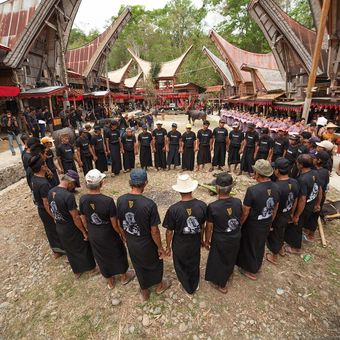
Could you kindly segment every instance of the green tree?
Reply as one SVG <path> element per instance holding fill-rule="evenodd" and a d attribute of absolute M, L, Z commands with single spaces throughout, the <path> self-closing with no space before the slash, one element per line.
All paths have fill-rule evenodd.
<path fill-rule="evenodd" d="M 68 45 L 68 49 L 71 49 L 80 47 L 90 42 L 96 38 L 99 34 L 99 32 L 97 29 L 93 29 L 87 34 L 79 28 L 72 28 L 69 39 Z"/>

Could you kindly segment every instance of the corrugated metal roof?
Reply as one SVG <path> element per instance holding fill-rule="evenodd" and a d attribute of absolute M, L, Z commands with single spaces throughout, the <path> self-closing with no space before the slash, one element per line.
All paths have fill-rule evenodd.
<path fill-rule="evenodd" d="M 141 72 L 134 77 L 128 78 L 124 80 L 124 83 L 125 87 L 130 88 L 134 88 L 142 76 L 143 74 L 143 72 Z"/>
<path fill-rule="evenodd" d="M 108 77 L 110 81 L 114 83 L 119 84 L 123 81 L 126 76 L 129 69 L 130 68 L 133 61 L 133 59 L 130 59 L 128 63 L 121 68 L 113 71 L 108 72 Z"/>
<path fill-rule="evenodd" d="M 234 74 L 234 79 L 239 77 L 242 82 L 251 82 L 251 78 L 250 73 L 241 70 L 241 66 L 244 64 L 249 64 L 257 66 L 262 68 L 273 69 L 278 69 L 276 62 L 272 53 L 264 54 L 249 52 L 239 48 L 230 43 L 213 30 L 212 30 L 209 35 L 211 39 L 219 50 L 223 57 L 230 66 L 230 70 L 238 76 L 236 78 Z"/>

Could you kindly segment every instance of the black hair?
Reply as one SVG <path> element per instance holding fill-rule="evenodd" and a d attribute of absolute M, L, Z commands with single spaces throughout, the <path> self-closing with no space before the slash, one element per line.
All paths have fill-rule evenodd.
<path fill-rule="evenodd" d="M 40 139 L 36 137 L 32 137 L 28 138 L 27 142 L 27 146 L 28 148 L 32 148 L 35 145 L 40 143 Z"/>
<path fill-rule="evenodd" d="M 277 169 L 281 176 L 282 175 L 287 175 L 289 172 L 289 168 L 282 168 L 284 169 L 277 168 Z"/>
<path fill-rule="evenodd" d="M 301 135 L 303 139 L 309 139 L 313 136 L 312 135 L 311 133 L 307 131 L 303 131 L 302 133 L 301 131 Z"/>
<path fill-rule="evenodd" d="M 297 157 L 297 163 L 303 166 L 303 168 L 312 168 L 313 166 L 313 159 L 311 155 L 307 154 L 303 154 Z"/>
<path fill-rule="evenodd" d="M 23 143 L 25 144 L 25 142 L 27 142 L 29 138 L 29 135 L 25 133 L 23 133 L 20 138 Z"/>
<path fill-rule="evenodd" d="M 38 143 L 40 144 L 37 144 L 33 145 L 30 149 L 32 155 L 35 156 L 39 155 L 45 151 L 46 147 L 45 145 Z"/>
<path fill-rule="evenodd" d="M 40 171 L 42 166 L 45 162 L 41 156 L 42 155 L 36 155 L 32 157 L 31 158 L 29 161 L 29 165 L 33 172 L 36 173 Z"/>

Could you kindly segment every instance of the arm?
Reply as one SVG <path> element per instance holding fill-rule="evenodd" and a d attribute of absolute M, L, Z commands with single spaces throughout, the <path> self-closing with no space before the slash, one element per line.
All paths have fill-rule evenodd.
<path fill-rule="evenodd" d="M 85 241 L 89 240 L 88 239 L 88 235 L 86 229 L 84 227 L 78 211 L 79 210 L 76 209 L 69 211 L 73 219 L 73 221 L 76 226 L 82 233 Z"/>
<path fill-rule="evenodd" d="M 89 149 L 92 156 L 94 160 L 97 160 L 98 159 L 96 155 L 95 150 L 93 145 L 89 145 Z"/>
<path fill-rule="evenodd" d="M 210 151 L 212 151 L 214 146 L 215 140 L 215 139 L 213 136 L 210 140 L 209 145 L 210 143 Z"/>
<path fill-rule="evenodd" d="M 59 169 L 61 170 L 59 170 L 61 174 L 65 171 L 64 170 L 62 164 L 61 157 L 59 156 L 57 156 L 57 162 L 59 166 Z"/>
<path fill-rule="evenodd" d="M 107 156 L 109 153 L 109 149 L 110 151 L 109 144 L 109 138 L 105 138 L 106 152 Z"/>
<path fill-rule="evenodd" d="M 204 244 L 206 249 L 208 250 L 210 249 L 210 245 L 212 233 L 213 225 L 211 222 L 207 222 L 205 228 L 205 240 Z"/>
<path fill-rule="evenodd" d="M 277 203 L 274 207 L 273 211 L 272 220 L 273 222 L 276 217 L 278 209 L 279 203 Z"/>
<path fill-rule="evenodd" d="M 321 207 L 320 208 L 322 198 L 324 193 L 323 190 L 323 188 L 319 185 L 318 195 L 316 201 L 314 208 L 314 211 L 320 211 Z"/>
<path fill-rule="evenodd" d="M 272 146 L 269 150 L 268 156 L 268 160 L 271 162 L 273 154 L 273 149 Z"/>
<path fill-rule="evenodd" d="M 86 220 L 86 216 L 81 214 L 80 217 L 85 230 L 88 232 L 87 222 Z"/>
<path fill-rule="evenodd" d="M 246 140 L 244 139 L 241 143 L 241 148 L 240 146 L 239 154 L 243 154 L 244 148 L 245 148 Z"/>
<path fill-rule="evenodd" d="M 301 215 L 305 207 L 306 203 L 306 196 L 300 196 L 298 199 L 297 205 L 293 218 L 293 223 L 296 224 L 298 223 L 300 215 Z"/>
<path fill-rule="evenodd" d="M 259 151 L 259 143 L 256 143 L 255 146 L 254 159 L 256 159 L 258 151 Z"/>
<path fill-rule="evenodd" d="M 74 155 L 74 159 L 75 159 L 79 166 L 80 167 L 82 167 L 83 166 L 80 155 L 80 147 L 78 147 L 77 146 L 76 151 Z"/>
<path fill-rule="evenodd" d="M 134 151 L 135 155 L 138 155 L 138 142 L 135 142 L 134 145 Z"/>
<path fill-rule="evenodd" d="M 249 215 L 251 207 L 243 205 L 242 215 L 240 221 L 240 223 L 242 226 L 247 219 Z"/>
<path fill-rule="evenodd" d="M 42 198 L 44 207 L 47 213 L 54 219 L 54 218 L 50 210 L 48 199 L 47 197 L 44 197 Z"/>
<path fill-rule="evenodd" d="M 293 206 L 291 212 L 291 219 L 293 219 L 293 215 L 294 216 L 297 205 L 298 200 L 297 197 L 294 201 Z"/>
<path fill-rule="evenodd" d="M 166 232 L 166 245 L 167 243 L 166 250 L 166 255 L 169 256 L 171 255 L 171 247 L 173 236 L 173 232 L 174 234 L 173 230 L 171 230 L 167 229 Z"/>
<path fill-rule="evenodd" d="M 155 152 L 155 137 L 152 137 L 151 146 L 152 152 Z"/>
<path fill-rule="evenodd" d="M 163 259 L 165 255 L 165 252 L 162 245 L 160 232 L 158 226 L 152 226 L 151 229 L 151 235 L 154 242 L 157 245 L 159 257 L 161 259 Z"/>
<path fill-rule="evenodd" d="M 122 240 L 122 241 L 126 243 L 126 239 L 124 230 L 121 228 L 119 220 L 118 221 L 117 217 L 111 217 L 110 220 L 113 228 L 118 234 Z"/>

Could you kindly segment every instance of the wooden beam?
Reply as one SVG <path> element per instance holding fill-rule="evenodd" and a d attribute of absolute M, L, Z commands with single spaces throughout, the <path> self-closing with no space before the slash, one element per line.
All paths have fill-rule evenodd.
<path fill-rule="evenodd" d="M 312 63 L 311 71 L 309 76 L 308 83 L 302 117 L 308 122 L 309 111 L 312 99 L 312 90 L 314 86 L 319 62 L 321 53 L 321 49 L 324 35 L 326 26 L 327 19 L 331 1 L 329 0 L 324 0 L 323 3 L 319 27 L 317 33 L 316 41 L 313 58 Z"/>

